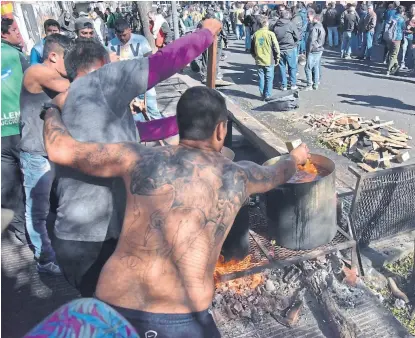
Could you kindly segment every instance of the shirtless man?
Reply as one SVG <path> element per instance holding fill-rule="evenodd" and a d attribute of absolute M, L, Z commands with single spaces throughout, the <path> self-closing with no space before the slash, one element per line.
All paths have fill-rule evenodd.
<path fill-rule="evenodd" d="M 181 142 L 178 146 L 148 148 L 132 142 L 109 144 L 80 142 L 72 138 L 62 121 L 57 107 L 48 109 L 45 114 L 44 136 L 46 149 L 51 160 L 61 165 L 76 168 L 86 174 L 101 177 L 122 177 L 127 190 L 127 205 L 123 228 L 115 251 L 102 270 L 96 292 L 96 297 L 110 304 L 134 325 L 140 336 L 147 337 L 150 331 L 157 338 L 170 337 L 221 337 L 208 310 L 214 294 L 213 273 L 224 241 L 243 202 L 252 194 L 265 192 L 288 181 L 296 171 L 296 165 L 304 163 L 308 156 L 308 148 L 304 144 L 273 166 L 264 167 L 248 161 L 234 163 L 220 154 L 227 131 L 227 107 L 224 99 L 217 91 L 204 87 L 194 87 L 187 90 L 180 99 L 177 106 L 177 118 Z"/>
<path fill-rule="evenodd" d="M 60 267 L 56 264 L 55 255 L 47 231 L 46 222 L 50 209 L 50 195 L 54 178 L 54 169 L 47 157 L 43 142 L 43 123 L 39 119 L 39 114 L 44 103 L 57 94 L 66 91 L 70 84 L 66 77 L 64 62 L 65 53 L 70 49 L 72 42 L 70 38 L 56 33 L 45 38 L 42 58 L 45 62 L 35 64 L 28 68 L 24 75 L 20 98 L 21 123 L 20 160 L 20 167 L 24 178 L 23 182 L 25 191 L 26 199 L 25 205 L 26 229 L 33 247 L 38 271 L 55 274 L 61 274 Z"/>

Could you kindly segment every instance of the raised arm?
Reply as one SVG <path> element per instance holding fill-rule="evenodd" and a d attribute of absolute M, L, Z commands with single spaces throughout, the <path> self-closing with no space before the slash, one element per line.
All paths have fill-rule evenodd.
<path fill-rule="evenodd" d="M 205 51 L 213 43 L 213 35 L 219 33 L 221 26 L 220 21 L 213 19 L 206 19 L 203 24 L 203 28 L 194 33 L 185 35 L 185 36 L 173 42 L 147 58 L 137 59 L 112 63 L 98 70 L 101 83 L 105 84 L 102 88 L 105 97 L 110 97 L 109 103 L 113 111 L 117 111 L 124 108 L 137 96 L 144 93 L 149 89 L 168 78 L 179 71 Z"/>
<path fill-rule="evenodd" d="M 247 180 L 246 187 L 248 196 L 249 195 L 257 193 L 264 193 L 280 185 L 285 183 L 295 174 L 298 164 L 304 164 L 309 156 L 309 152 L 308 148 L 305 144 L 301 144 L 299 147 L 292 151 L 289 155 L 285 155 L 277 162 L 274 165 L 264 166 L 259 165 L 253 162 L 246 161 L 236 162 L 245 172 L 247 176 Z"/>
<path fill-rule="evenodd" d="M 128 173 L 131 167 L 139 159 L 138 150 L 139 145 L 136 143 L 122 143 L 110 144 L 79 142 L 73 138 L 62 121 L 59 110 L 55 108 L 48 108 L 44 116 L 44 129 L 43 134 L 46 151 L 50 160 L 55 163 L 64 166 L 68 166 L 79 170 L 85 174 L 100 177 L 122 177 Z"/>

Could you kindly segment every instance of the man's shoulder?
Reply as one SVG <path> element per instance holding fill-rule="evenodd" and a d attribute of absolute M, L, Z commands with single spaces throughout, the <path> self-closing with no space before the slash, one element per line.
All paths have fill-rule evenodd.
<path fill-rule="evenodd" d="M 116 38 L 111 39 L 109 43 L 109 46 L 108 47 L 112 46 L 116 46 L 121 44 L 121 43 L 118 37 L 114 37 Z"/>

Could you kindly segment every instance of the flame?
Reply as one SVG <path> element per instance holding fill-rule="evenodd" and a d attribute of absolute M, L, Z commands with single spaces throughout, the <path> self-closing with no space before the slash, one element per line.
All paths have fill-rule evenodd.
<path fill-rule="evenodd" d="M 216 288 L 226 283 L 220 283 L 220 276 L 233 272 L 246 270 L 253 267 L 259 264 L 252 262 L 252 255 L 249 255 L 242 260 L 235 260 L 233 259 L 225 263 L 224 255 L 220 255 L 215 270 L 214 277 Z M 235 279 L 228 282 L 227 281 L 227 286 L 231 289 L 235 290 L 237 293 L 241 293 L 246 286 L 252 289 L 254 289 L 258 286 L 263 283 L 264 279 L 263 275 L 260 273 L 252 275 Z"/>

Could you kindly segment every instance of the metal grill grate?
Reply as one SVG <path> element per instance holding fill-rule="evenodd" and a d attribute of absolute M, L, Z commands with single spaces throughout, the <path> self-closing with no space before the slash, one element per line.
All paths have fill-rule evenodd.
<path fill-rule="evenodd" d="M 394 235 L 400 232 L 415 229 L 415 165 L 410 165 L 383 171 L 370 176 L 364 175 L 361 178 L 351 216 L 351 221 L 354 227 L 356 239 L 360 244 L 367 244 L 372 241 Z"/>
<path fill-rule="evenodd" d="M 252 260 L 253 266 L 243 271 L 233 272 L 219 276 L 221 281 L 226 281 L 252 274 L 260 272 L 267 268 L 280 267 L 287 265 L 294 264 L 305 260 L 310 259 L 339 250 L 353 247 L 355 243 L 342 229 L 342 227 L 338 227 L 338 231 L 334 239 L 329 243 L 311 250 L 292 250 L 271 244 L 271 240 L 268 234 L 268 222 L 262 208 L 255 208 L 253 207 L 249 209 L 250 237 L 250 248 L 249 252 L 252 256 Z"/>

